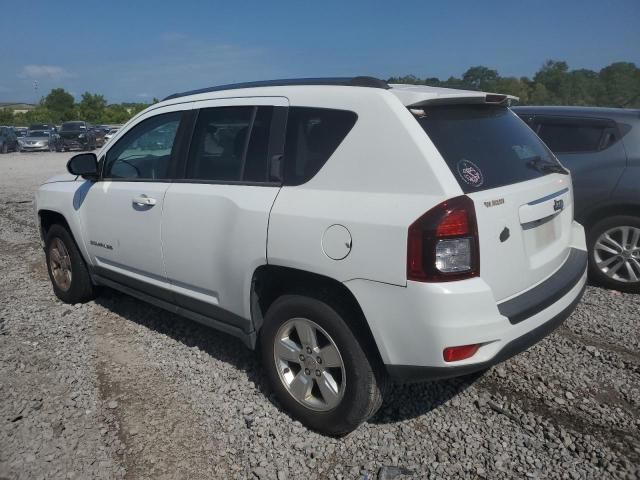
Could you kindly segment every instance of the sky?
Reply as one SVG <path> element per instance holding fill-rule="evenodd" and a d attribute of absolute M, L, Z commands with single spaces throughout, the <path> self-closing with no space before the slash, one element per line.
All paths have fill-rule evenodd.
<path fill-rule="evenodd" d="M 244 1 L 86 0 L 80 1 L 0 0 L 0 10 L 5 18 L 0 23 L 0 101 L 36 102 L 53 88 L 61 86 L 78 98 L 85 91 L 103 94 L 110 103 L 127 101 L 146 102 L 177 92 L 226 83 L 279 78 L 370 75 L 382 78 L 412 74 L 422 78 L 460 76 L 469 66 L 482 65 L 496 69 L 503 76 L 532 76 L 547 59 L 566 60 L 571 68 L 600 69 L 614 61 L 628 61 L 640 66 L 640 0 L 571 0 L 401 1 Z"/>

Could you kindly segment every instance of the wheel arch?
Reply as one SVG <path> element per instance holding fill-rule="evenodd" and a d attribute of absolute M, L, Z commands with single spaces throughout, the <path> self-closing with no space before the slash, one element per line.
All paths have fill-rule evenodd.
<path fill-rule="evenodd" d="M 55 224 L 59 224 L 63 226 L 74 236 L 71 228 L 69 224 L 64 215 L 59 212 L 53 210 L 47 209 L 39 209 L 38 212 L 39 228 L 41 240 L 44 242 L 46 238 L 47 233 L 51 227 Z"/>
<path fill-rule="evenodd" d="M 579 221 L 582 223 L 586 230 L 590 230 L 597 222 L 605 218 L 615 216 L 631 216 L 640 218 L 640 203 L 636 204 L 626 202 L 624 203 L 619 203 L 602 205 L 582 215 Z"/>
<path fill-rule="evenodd" d="M 377 361 L 383 364 L 381 356 L 373 335 L 362 309 L 352 292 L 341 282 L 333 278 L 303 270 L 287 267 L 272 265 L 260 265 L 254 272 L 251 284 L 251 315 L 255 330 L 259 333 L 262 327 L 267 310 L 276 299 L 285 294 L 296 294 L 308 296 L 325 302 L 331 306 L 347 313 L 345 320 L 354 334 L 368 351 L 375 355 Z"/>

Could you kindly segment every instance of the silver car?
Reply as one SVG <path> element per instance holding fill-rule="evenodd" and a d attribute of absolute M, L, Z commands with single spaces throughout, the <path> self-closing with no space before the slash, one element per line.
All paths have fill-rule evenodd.
<path fill-rule="evenodd" d="M 42 130 L 29 130 L 27 135 L 18 139 L 18 151 L 56 151 L 55 136 L 50 131 Z"/>

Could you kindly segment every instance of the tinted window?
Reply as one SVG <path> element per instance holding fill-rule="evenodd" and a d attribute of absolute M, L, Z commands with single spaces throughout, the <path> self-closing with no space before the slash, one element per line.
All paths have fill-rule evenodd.
<path fill-rule="evenodd" d="M 237 106 L 202 109 L 199 114 L 191 143 L 187 165 L 186 179 L 212 181 L 236 181 L 261 182 L 267 180 L 268 148 L 273 107 Z"/>
<path fill-rule="evenodd" d="M 541 123 L 538 133 L 540 137 L 553 152 L 560 153 L 598 151 L 600 142 L 603 132 L 603 127 L 589 125 L 550 123 Z"/>
<path fill-rule="evenodd" d="M 450 105 L 411 110 L 413 114 L 440 152 L 462 189 L 466 193 L 498 187 L 537 178 L 548 173 L 557 172 L 565 173 L 553 156 L 531 129 L 506 107 L 487 105 Z"/>
<path fill-rule="evenodd" d="M 347 135 L 357 120 L 357 115 L 350 111 L 300 107 L 290 107 L 288 116 L 285 149 L 285 163 L 284 180 L 287 185 L 299 185 L 311 179 L 323 166 Z"/>
<path fill-rule="evenodd" d="M 105 172 L 104 176 L 108 178 L 133 179 L 166 179 L 168 175 L 168 169 L 175 138 L 181 117 L 181 112 L 172 112 L 148 119 L 135 126 L 108 151 L 106 159 Z"/>

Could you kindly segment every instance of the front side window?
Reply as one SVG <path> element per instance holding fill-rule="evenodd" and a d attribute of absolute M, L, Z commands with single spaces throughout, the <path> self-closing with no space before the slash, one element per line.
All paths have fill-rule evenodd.
<path fill-rule="evenodd" d="M 300 107 L 290 107 L 288 116 L 285 149 L 285 161 L 284 182 L 288 185 L 299 185 L 308 181 L 318 172 L 331 156 L 353 127 L 357 119 L 357 114 L 350 111 L 318 108 Z"/>
<path fill-rule="evenodd" d="M 104 178 L 140 180 L 159 180 L 168 178 L 168 170 L 175 139 L 182 112 L 172 112 L 153 117 L 142 122 L 134 127 L 121 138 L 107 153 L 104 174 Z"/>
<path fill-rule="evenodd" d="M 268 149 L 273 107 L 237 106 L 233 107 L 219 107 L 202 109 L 199 114 L 190 147 L 185 178 L 193 180 L 229 182 L 263 182 L 267 181 Z"/>

